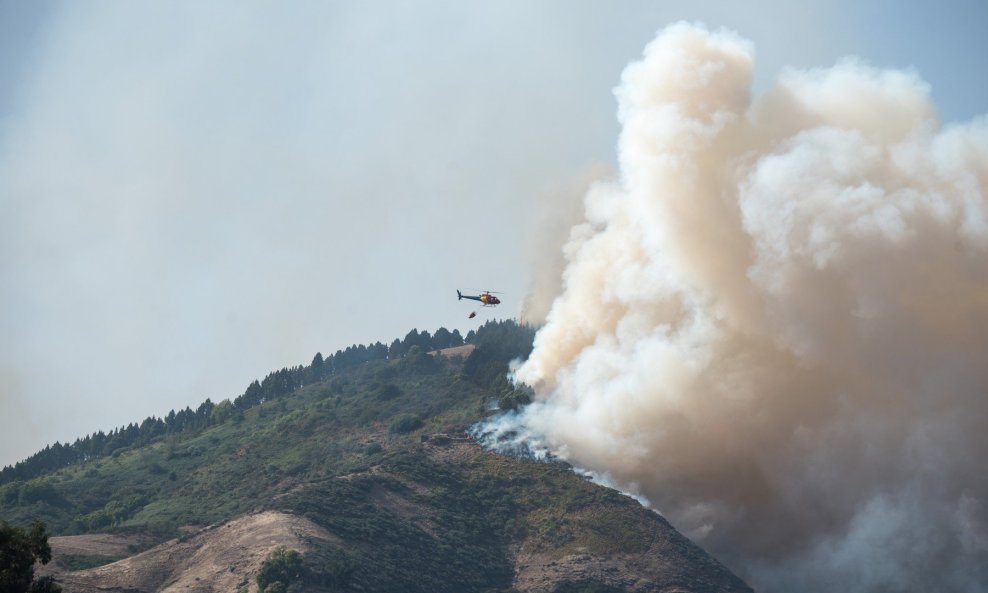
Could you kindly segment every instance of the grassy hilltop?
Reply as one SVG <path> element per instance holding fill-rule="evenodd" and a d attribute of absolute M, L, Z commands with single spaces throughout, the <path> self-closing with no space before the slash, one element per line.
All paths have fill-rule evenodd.
<path fill-rule="evenodd" d="M 463 434 L 466 428 L 491 413 L 495 403 L 510 407 L 526 399 L 504 380 L 508 361 L 531 350 L 532 330 L 507 322 L 494 322 L 467 337 L 472 344 L 443 354 L 429 353 L 421 335 L 414 332 L 389 348 L 353 347 L 325 359 L 318 355 L 312 365 L 279 371 L 254 384 L 238 399 L 207 406 L 208 414 L 187 413 L 184 421 L 147 419 L 138 432 L 122 430 L 103 440 L 117 442 L 97 452 L 81 440 L 56 463 L 54 453 L 5 471 L 0 489 L 0 518 L 19 525 L 41 518 L 55 535 L 55 575 L 68 591 L 124 590 L 128 591 L 258 589 L 254 577 L 279 536 L 301 551 L 305 567 L 290 588 L 300 590 L 439 592 L 500 591 L 590 592 L 645 591 L 748 591 L 744 584 L 655 514 L 616 492 L 585 481 L 563 465 L 508 458 L 484 451 Z M 93 533 L 106 533 L 127 545 L 74 549 L 69 542 L 93 541 Z M 262 528 L 273 530 L 270 538 L 258 536 Z"/>

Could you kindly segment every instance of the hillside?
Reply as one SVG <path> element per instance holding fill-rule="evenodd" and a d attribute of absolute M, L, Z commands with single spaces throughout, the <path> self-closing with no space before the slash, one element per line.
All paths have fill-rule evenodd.
<path fill-rule="evenodd" d="M 56 559 L 50 570 L 67 591 L 205 591 L 257 590 L 254 578 L 267 555 L 277 544 L 303 551 L 307 569 L 302 590 L 439 592 L 522 591 L 546 593 L 644 591 L 750 591 L 743 583 L 658 516 L 620 493 L 588 482 L 562 465 L 504 457 L 481 449 L 463 430 L 490 412 L 493 402 L 509 403 L 520 398 L 503 379 L 508 359 L 527 353 L 532 333 L 509 322 L 488 324 L 469 340 L 477 347 L 458 356 L 429 355 L 416 346 L 393 358 L 366 360 L 254 405 L 236 407 L 199 428 L 170 433 L 29 479 L 11 481 L 0 487 L 0 518 L 21 524 L 38 517 L 49 525 Z"/>

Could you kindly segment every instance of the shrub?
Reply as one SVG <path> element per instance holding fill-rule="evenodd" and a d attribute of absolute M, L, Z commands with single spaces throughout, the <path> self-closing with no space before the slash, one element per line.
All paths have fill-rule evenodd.
<path fill-rule="evenodd" d="M 27 482 L 20 489 L 19 503 L 24 504 L 29 504 L 37 502 L 46 502 L 53 505 L 58 505 L 64 502 L 55 488 L 49 480 Z"/>
<path fill-rule="evenodd" d="M 501 396 L 498 401 L 498 407 L 503 410 L 515 410 L 531 403 L 532 399 L 527 389 L 515 389 Z"/>
<path fill-rule="evenodd" d="M 349 585 L 353 573 L 356 567 L 354 560 L 345 552 L 339 549 L 324 551 L 318 555 L 318 568 L 313 569 L 310 565 L 309 573 L 310 580 L 333 589 L 346 589 Z"/>
<path fill-rule="evenodd" d="M 411 414 L 400 414 L 394 418 L 389 427 L 390 432 L 397 434 L 402 434 L 414 431 L 422 425 L 422 421 L 418 416 Z"/>
<path fill-rule="evenodd" d="M 441 369 L 436 357 L 429 354 L 417 346 L 413 346 L 402 360 L 400 364 L 403 370 L 418 375 L 423 375 L 434 374 Z"/>
<path fill-rule="evenodd" d="M 260 592 L 282 593 L 293 583 L 303 578 L 303 561 L 302 556 L 298 551 L 290 549 L 282 545 L 275 548 L 261 566 L 256 579 Z"/>
<path fill-rule="evenodd" d="M 378 399 L 383 400 L 388 400 L 393 399 L 401 395 L 402 391 L 398 386 L 392 383 L 388 383 L 378 389 L 377 394 Z"/>

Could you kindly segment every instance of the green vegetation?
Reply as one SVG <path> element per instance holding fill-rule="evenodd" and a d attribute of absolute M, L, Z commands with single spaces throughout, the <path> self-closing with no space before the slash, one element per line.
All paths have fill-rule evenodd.
<path fill-rule="evenodd" d="M 35 522 L 27 529 L 12 526 L 0 520 L 0 593 L 56 593 L 62 590 L 49 578 L 34 579 L 34 562 L 48 563 L 51 559 L 51 552 L 45 527 L 41 522 Z"/>
<path fill-rule="evenodd" d="M 400 414 L 394 418 L 389 427 L 390 433 L 402 434 L 411 432 L 421 427 L 422 423 L 421 419 L 417 416 L 413 414 Z"/>
<path fill-rule="evenodd" d="M 510 360 L 527 355 L 535 332 L 508 322 L 489 322 L 466 339 L 477 347 L 465 358 L 450 359 L 428 353 L 429 339 L 455 345 L 460 335 L 440 330 L 434 336 L 415 330 L 391 345 L 355 346 L 326 358 L 318 353 L 309 366 L 284 369 L 252 383 L 241 397 L 161 420 L 165 430 L 155 434 L 157 422 L 141 423 L 153 432 L 129 431 L 135 440 L 91 456 L 0 484 L 0 517 L 23 526 L 40 517 L 55 533 L 120 532 L 151 536 L 149 544 L 180 535 L 179 526 L 214 525 L 246 513 L 272 509 L 305 517 L 332 534 L 332 538 L 307 541 L 304 554 L 284 548 L 274 550 L 256 578 L 262 593 L 314 590 L 400 591 L 411 593 L 510 593 L 514 575 L 513 558 L 520 554 L 558 560 L 575 554 L 636 555 L 647 551 L 662 520 L 628 498 L 585 481 L 561 464 L 538 464 L 485 452 L 465 442 L 464 430 L 487 414 L 493 402 L 512 409 L 529 401 L 532 393 L 512 387 L 505 378 Z M 559 584 L 559 593 L 611 593 L 620 590 L 582 581 Z M 696 548 L 680 537 L 669 546 L 696 555 Z M 97 558 L 73 559 L 80 568 Z M 181 416 L 183 429 L 169 430 Z"/>
<path fill-rule="evenodd" d="M 350 557 L 340 549 L 320 549 L 305 555 L 298 551 L 290 549 L 285 546 L 278 546 L 269 555 L 261 567 L 256 577 L 258 589 L 261 593 L 281 593 L 299 591 L 307 587 L 321 587 L 333 590 L 344 590 L 349 586 L 354 567 Z"/>
<path fill-rule="evenodd" d="M 278 546 L 272 551 L 259 570 L 256 580 L 261 593 L 283 593 L 297 583 L 304 582 L 304 568 L 301 552 L 289 549 L 284 546 Z"/>
<path fill-rule="evenodd" d="M 345 473 L 363 464 L 371 441 L 386 449 L 394 438 L 424 430 L 435 432 L 462 428 L 475 421 L 491 386 L 459 364 L 425 352 L 434 339 L 428 332 L 413 330 L 396 346 L 352 346 L 325 359 L 318 353 L 310 366 L 283 369 L 252 383 L 241 397 L 213 405 L 208 399 L 197 409 L 171 413 L 163 420 L 149 419 L 100 437 L 101 433 L 76 442 L 93 448 L 103 441 L 113 443 L 82 460 L 66 461 L 67 446 L 54 445 L 28 459 L 54 463 L 56 469 L 39 470 L 36 463 L 20 463 L 4 469 L 0 487 L 0 515 L 15 524 L 25 525 L 39 517 L 57 534 L 73 534 L 98 530 L 147 532 L 163 538 L 177 535 L 178 524 L 209 524 L 260 507 L 288 483 Z M 490 374 L 490 359 L 503 360 L 501 375 L 506 371 L 503 348 L 491 346 L 490 334 L 518 334 L 529 349 L 533 332 L 509 322 L 490 322 L 468 337 L 480 345 L 466 361 Z M 462 344 L 459 334 L 441 329 L 435 335 L 441 345 Z M 25 480 L 14 477 L 33 472 L 41 475 Z M 196 503 L 210 496 L 210 506 Z M 369 433 L 381 433 L 382 438 L 368 438 Z"/>
<path fill-rule="evenodd" d="M 430 357 L 424 356 L 427 351 L 461 345 L 465 342 L 456 329 L 452 333 L 441 327 L 432 337 L 427 331 L 411 330 L 403 340 L 395 340 L 389 348 L 379 342 L 368 346 L 354 345 L 325 358 L 320 352 L 315 355 L 310 365 L 286 368 L 270 373 L 261 381 L 254 380 L 243 393 L 232 401 L 225 400 L 216 405 L 207 398 L 194 412 L 190 407 L 177 412 L 173 410 L 163 418 L 149 417 L 139 424 L 133 423 L 106 433 L 101 431 L 76 440 L 72 445 L 56 443 L 20 462 L 0 469 L 0 485 L 17 480 L 28 480 L 68 466 L 96 459 L 114 456 L 127 449 L 144 446 L 157 440 L 164 435 L 178 435 L 197 432 L 231 420 L 242 421 L 243 411 L 292 393 L 304 386 L 314 384 L 370 361 L 401 359 L 412 353 L 405 365 L 436 372 L 440 369 Z M 501 327 L 506 323 L 490 323 L 475 334 L 481 337 Z M 476 336 L 472 331 L 468 336 L 468 342 Z"/>
<path fill-rule="evenodd" d="M 346 552 L 328 545 L 306 553 L 306 579 L 332 587 L 351 581 L 369 590 L 440 591 L 481 591 L 496 583 L 507 590 L 512 572 L 506 549 L 509 534 L 504 525 L 512 503 L 506 499 L 489 506 L 487 480 L 469 471 L 455 470 L 429 460 L 420 447 L 421 435 L 440 433 L 461 434 L 488 405 L 512 390 L 504 380 L 508 360 L 528 353 L 534 331 L 508 322 L 489 322 L 467 338 L 477 346 L 466 360 L 452 360 L 427 353 L 433 338 L 448 346 L 462 344 L 458 333 L 439 330 L 434 337 L 415 329 L 390 348 L 355 346 L 325 358 L 318 353 L 309 366 L 284 369 L 252 383 L 241 397 L 177 413 L 109 433 L 115 444 L 86 459 L 62 463 L 27 479 L 16 478 L 35 466 L 19 464 L 16 472 L 7 472 L 0 490 L 0 515 L 19 525 L 41 517 L 58 535 L 101 531 L 150 534 L 158 541 L 179 536 L 179 525 L 213 525 L 243 513 L 270 508 L 305 515 L 351 543 Z M 378 496 L 398 498 L 419 509 L 442 509 L 426 521 L 392 512 L 371 500 Z M 429 483 L 430 495 L 409 485 Z M 92 559 L 80 558 L 81 567 Z"/>

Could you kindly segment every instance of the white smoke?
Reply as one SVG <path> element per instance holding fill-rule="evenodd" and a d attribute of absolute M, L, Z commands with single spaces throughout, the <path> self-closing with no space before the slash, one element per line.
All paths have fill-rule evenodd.
<path fill-rule="evenodd" d="M 849 59 L 829 69 L 785 72 L 773 89 L 751 102 L 753 48 L 733 33 L 679 23 L 664 30 L 625 71 L 617 91 L 621 124 L 619 183 L 595 186 L 586 197 L 584 222 L 573 229 L 564 250 L 563 288 L 516 377 L 536 389 L 538 401 L 524 411 L 524 420 L 558 455 L 642 493 L 659 510 L 763 591 L 971 591 L 988 589 L 988 430 L 988 119 L 941 130 L 926 84 L 913 72 L 879 70 Z"/>

